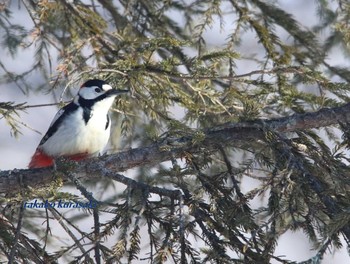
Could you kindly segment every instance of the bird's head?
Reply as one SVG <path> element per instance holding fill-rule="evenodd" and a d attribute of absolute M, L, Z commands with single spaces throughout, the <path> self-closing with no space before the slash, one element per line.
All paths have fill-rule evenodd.
<path fill-rule="evenodd" d="M 74 99 L 74 103 L 88 109 L 100 109 L 107 112 L 112 105 L 115 98 L 118 94 L 129 92 L 128 90 L 121 90 L 113 88 L 103 80 L 93 79 L 85 82 L 81 87 L 77 95 Z"/>
<path fill-rule="evenodd" d="M 100 101 L 110 97 L 114 97 L 121 93 L 125 93 L 129 91 L 127 90 L 123 90 L 113 89 L 111 85 L 102 80 L 97 79 L 93 79 L 85 82 L 81 87 L 78 93 L 78 96 L 86 100 L 95 100 Z"/>

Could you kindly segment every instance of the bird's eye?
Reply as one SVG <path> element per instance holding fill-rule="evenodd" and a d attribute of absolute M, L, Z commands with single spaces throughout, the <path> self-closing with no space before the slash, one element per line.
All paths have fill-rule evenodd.
<path fill-rule="evenodd" d="M 99 93 L 103 90 L 101 88 L 95 88 L 95 92 Z"/>

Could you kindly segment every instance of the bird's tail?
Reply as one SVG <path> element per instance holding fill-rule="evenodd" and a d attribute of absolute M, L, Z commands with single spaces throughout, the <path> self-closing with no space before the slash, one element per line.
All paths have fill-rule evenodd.
<path fill-rule="evenodd" d="M 28 166 L 29 169 L 46 167 L 53 166 L 54 162 L 53 163 L 53 158 L 47 155 L 40 149 L 36 149 L 36 150 Z"/>

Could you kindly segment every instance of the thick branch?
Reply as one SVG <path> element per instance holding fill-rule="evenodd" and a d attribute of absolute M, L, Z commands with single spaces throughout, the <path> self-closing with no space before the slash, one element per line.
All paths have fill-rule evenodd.
<path fill-rule="evenodd" d="M 184 156 L 186 152 L 197 153 L 203 151 L 203 146 L 207 149 L 212 150 L 216 148 L 218 142 L 230 143 L 238 146 L 249 141 L 259 139 L 263 137 L 263 129 L 268 128 L 280 132 L 291 132 L 299 130 L 323 127 L 339 124 L 337 122 L 350 122 L 350 103 L 340 107 L 322 109 L 316 112 L 303 114 L 301 115 L 297 114 L 287 117 L 279 118 L 268 120 L 259 120 L 247 122 L 229 123 L 203 131 L 204 135 L 203 140 L 197 143 L 193 143 L 193 137 L 189 136 L 164 140 L 149 146 L 137 148 L 106 156 L 85 160 L 73 166 L 75 173 L 86 179 L 97 179 L 104 176 L 110 177 L 106 170 L 115 172 L 120 171 L 124 171 L 138 166 L 155 164 Z M 19 191 L 20 187 L 19 181 L 25 186 L 38 187 L 51 183 L 53 172 L 51 168 L 45 168 L 43 169 L 0 171 L 0 193 L 11 193 Z M 136 184 L 126 177 L 117 179 L 127 185 Z M 63 171 L 58 162 L 58 172 Z M 63 180 L 67 180 L 67 176 L 62 173 Z"/>

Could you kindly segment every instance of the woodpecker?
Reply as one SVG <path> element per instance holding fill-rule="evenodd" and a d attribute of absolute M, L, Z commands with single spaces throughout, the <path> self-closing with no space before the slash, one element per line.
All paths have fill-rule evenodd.
<path fill-rule="evenodd" d="M 120 90 L 114 89 L 103 80 L 93 79 L 85 82 L 80 88 L 77 95 L 74 97 L 73 101 L 59 110 L 52 121 L 48 130 L 40 142 L 28 166 L 30 168 L 35 168 L 48 167 L 54 165 L 54 158 L 63 157 L 73 160 L 80 160 L 89 157 L 97 156 L 105 147 L 109 139 L 111 123 L 108 112 L 118 94 L 128 92 L 128 90 Z"/>

